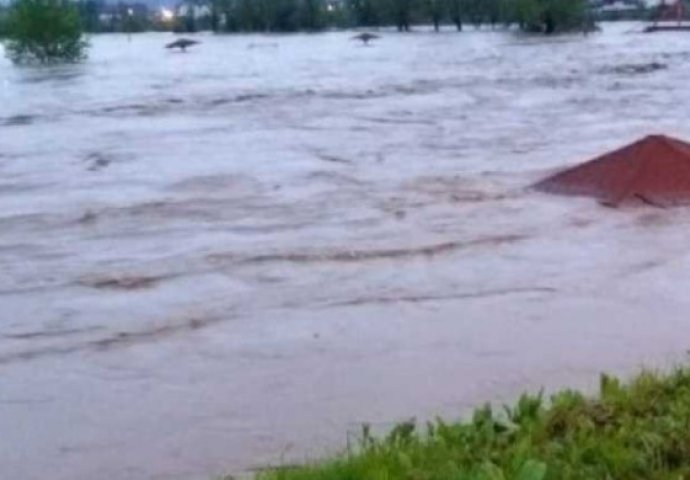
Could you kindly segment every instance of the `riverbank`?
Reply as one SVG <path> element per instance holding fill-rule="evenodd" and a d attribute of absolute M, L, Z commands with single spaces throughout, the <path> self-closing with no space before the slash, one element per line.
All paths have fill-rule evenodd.
<path fill-rule="evenodd" d="M 684 367 L 667 374 L 644 371 L 626 385 L 614 377 L 602 375 L 599 395 L 588 397 L 574 390 L 563 390 L 547 400 L 540 394 L 522 396 L 517 403 L 500 411 L 487 406 L 476 410 L 471 421 L 454 423 L 435 422 L 418 429 L 412 422 L 399 424 L 384 439 L 373 438 L 365 426 L 360 445 L 339 457 L 310 465 L 278 469 L 258 474 L 259 480 L 441 479 L 474 480 L 621 479 L 684 479 L 690 472 L 690 369 Z"/>

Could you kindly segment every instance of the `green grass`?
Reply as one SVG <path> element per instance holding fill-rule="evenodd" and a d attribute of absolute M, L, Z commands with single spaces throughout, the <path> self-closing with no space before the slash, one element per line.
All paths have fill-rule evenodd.
<path fill-rule="evenodd" d="M 591 397 L 569 390 L 555 394 L 547 401 L 540 395 L 523 395 L 514 406 L 496 412 L 487 406 L 476 411 L 471 420 L 458 423 L 432 422 L 420 428 L 411 423 L 399 424 L 384 438 L 374 438 L 365 426 L 359 447 L 341 456 L 302 466 L 272 469 L 259 473 L 256 480 L 531 480 L 690 479 L 690 368 L 680 368 L 668 374 L 642 373 L 627 384 L 608 376 L 602 376 L 599 396 Z"/>

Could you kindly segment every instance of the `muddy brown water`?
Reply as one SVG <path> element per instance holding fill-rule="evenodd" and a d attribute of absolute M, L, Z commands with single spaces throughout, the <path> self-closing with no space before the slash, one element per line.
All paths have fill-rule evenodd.
<path fill-rule="evenodd" d="M 211 37 L 186 55 L 164 51 L 167 35 L 95 36 L 90 60 L 83 65 L 43 69 L 0 68 L 0 478 L 72 480 L 206 479 L 222 472 L 244 472 L 263 465 L 304 460 L 342 449 L 364 421 L 382 429 L 407 418 L 456 417 L 487 400 L 506 401 L 525 389 L 595 386 L 601 369 L 627 374 L 643 365 L 664 366 L 683 359 L 690 342 L 688 286 L 690 209 L 606 209 L 589 200 L 546 196 L 523 188 L 542 176 L 654 132 L 689 138 L 690 47 L 683 33 L 639 35 L 635 24 L 616 24 L 597 35 L 551 40 L 524 38 L 503 32 L 385 34 L 373 48 L 361 48 L 348 40 L 351 34 Z"/>

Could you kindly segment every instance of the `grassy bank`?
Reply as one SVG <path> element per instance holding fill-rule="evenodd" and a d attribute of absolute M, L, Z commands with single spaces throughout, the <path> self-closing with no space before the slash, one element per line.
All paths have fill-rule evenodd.
<path fill-rule="evenodd" d="M 446 423 L 439 421 L 419 428 L 412 424 L 400 424 L 385 438 L 375 439 L 364 429 L 361 444 L 356 450 L 339 457 L 308 465 L 266 471 L 258 474 L 258 480 L 526 480 L 690 479 L 690 368 L 683 368 L 664 375 L 644 372 L 625 385 L 615 378 L 602 376 L 600 392 L 595 398 L 573 391 L 563 391 L 546 400 L 541 395 L 521 397 L 517 404 L 497 412 L 488 407 L 477 410 L 471 420 L 463 423 Z"/>

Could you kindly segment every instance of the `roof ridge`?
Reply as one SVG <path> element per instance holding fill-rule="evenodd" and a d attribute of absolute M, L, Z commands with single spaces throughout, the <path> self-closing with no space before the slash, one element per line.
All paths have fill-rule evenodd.
<path fill-rule="evenodd" d="M 651 143 L 651 139 L 643 144 L 646 149 L 662 147 L 671 152 L 681 156 L 686 157 L 690 160 L 690 152 L 685 152 L 680 149 L 673 143 L 674 139 L 663 135 L 657 136 L 658 141 Z M 645 158 L 646 152 L 640 152 L 641 160 L 639 166 L 631 177 L 630 183 L 634 191 L 634 186 L 640 179 L 644 179 L 648 171 L 656 166 L 652 158 Z M 633 194 L 637 197 L 642 199 L 645 203 L 654 204 L 654 200 L 649 198 L 645 195 L 641 195 L 641 193 L 628 190 L 627 194 Z M 679 162 L 690 175 L 690 162 L 681 161 Z M 621 200 L 625 197 L 622 195 Z"/>
<path fill-rule="evenodd" d="M 667 147 L 676 152 L 685 156 L 690 160 L 690 144 L 674 138 L 673 137 L 669 137 L 663 136 L 664 140 L 663 144 Z M 687 151 L 682 148 L 687 148 Z"/>

